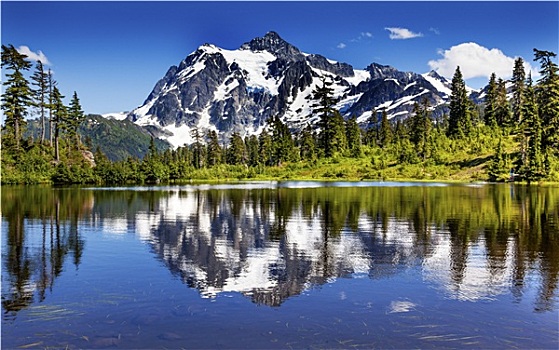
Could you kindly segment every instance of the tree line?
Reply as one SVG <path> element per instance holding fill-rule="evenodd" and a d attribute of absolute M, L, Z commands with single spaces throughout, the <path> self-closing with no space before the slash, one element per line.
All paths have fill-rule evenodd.
<path fill-rule="evenodd" d="M 312 114 L 319 119 L 315 129 L 310 124 L 295 133 L 277 116 L 269 119 L 262 134 L 242 137 L 239 133 L 232 133 L 226 145 L 220 144 L 217 132 L 212 130 L 205 132 L 193 127 L 191 134 L 194 142 L 190 145 L 158 152 L 153 139 L 144 159 L 130 158 L 112 163 L 98 148 L 94 153 L 95 165 L 87 158 L 88 151 L 81 141 L 77 130 L 84 117 L 76 92 L 67 108 L 62 102 L 62 97 L 51 74 L 38 62 L 30 85 L 21 73 L 32 65 L 11 46 L 2 46 L 2 66 L 8 69 L 5 92 L 2 97 L 2 106 L 6 119 L 2 134 L 3 159 L 2 164 L 3 182 L 39 182 L 43 180 L 72 183 L 152 183 L 195 179 L 254 178 L 270 174 L 270 168 L 281 169 L 290 164 L 303 164 L 309 167 L 335 159 L 371 159 L 366 165 L 370 175 L 382 177 L 393 167 L 419 167 L 422 173 L 437 171 L 442 167 L 448 171 L 484 164 L 487 180 L 498 181 L 513 178 L 533 182 L 544 180 L 559 181 L 559 69 L 554 60 L 556 53 L 534 49 L 534 60 L 541 64 L 540 77 L 535 83 L 525 72 L 523 58 L 517 58 L 509 82 L 491 75 L 482 105 L 476 105 L 469 97 L 460 67 L 456 68 L 452 81 L 448 112 L 441 117 L 434 117 L 428 99 L 415 104 L 410 117 L 403 120 L 390 120 L 386 109 L 372 110 L 369 119 L 360 127 L 355 116 L 345 119 L 335 107 L 337 103 L 331 81 L 324 76 L 312 93 Z M 40 117 L 40 140 L 24 139 L 22 135 L 28 108 L 36 109 Z M 17 176 L 6 176 L 9 171 L 21 174 Z M 274 171 L 275 176 L 282 176 L 281 171 Z"/>

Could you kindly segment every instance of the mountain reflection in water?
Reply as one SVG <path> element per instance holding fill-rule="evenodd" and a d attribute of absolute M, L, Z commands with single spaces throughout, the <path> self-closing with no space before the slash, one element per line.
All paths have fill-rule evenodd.
<path fill-rule="evenodd" d="M 418 269 L 426 281 L 452 299 L 476 301 L 510 293 L 516 301 L 529 296 L 536 312 L 557 311 L 556 301 L 559 273 L 559 189 L 485 185 L 476 187 L 462 186 L 385 186 L 356 184 L 299 187 L 273 184 L 237 186 L 172 186 L 164 188 L 98 189 L 2 188 L 2 216 L 5 226 L 3 249 L 2 305 L 6 313 L 13 313 L 45 298 L 45 290 L 52 288 L 65 260 L 70 257 L 77 268 L 87 246 L 87 236 L 81 232 L 87 227 L 101 228 L 106 235 L 133 233 L 151 247 L 154 255 L 188 286 L 197 289 L 203 298 L 212 298 L 222 292 L 240 292 L 259 304 L 279 306 L 287 299 L 340 278 L 363 278 L 380 279 L 396 275 L 412 266 Z M 535 295 L 523 296 L 528 282 L 538 284 Z M 42 225 L 41 235 L 27 233 L 26 227 L 31 224 Z M 414 304 L 394 304 L 392 312 L 412 308 Z M 527 281 L 527 275 L 539 277 Z"/>

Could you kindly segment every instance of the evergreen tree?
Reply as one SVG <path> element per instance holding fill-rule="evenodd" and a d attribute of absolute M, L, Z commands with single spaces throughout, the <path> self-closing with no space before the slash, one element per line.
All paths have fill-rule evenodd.
<path fill-rule="evenodd" d="M 209 167 L 217 165 L 221 163 L 222 155 L 222 150 L 218 140 L 218 136 L 216 131 L 212 130 L 207 133 L 208 142 L 207 140 L 207 163 Z"/>
<path fill-rule="evenodd" d="M 509 170 L 510 166 L 507 155 L 503 149 L 502 142 L 502 138 L 500 138 L 497 149 L 495 154 L 491 160 L 488 166 L 488 173 L 491 181 L 503 181 L 508 178 Z"/>
<path fill-rule="evenodd" d="M 354 116 L 346 121 L 345 125 L 347 144 L 350 156 L 356 158 L 361 155 L 361 131 L 357 123 L 356 117 Z"/>
<path fill-rule="evenodd" d="M 260 134 L 259 139 L 259 163 L 267 166 L 271 166 L 273 162 L 273 154 L 272 139 L 268 132 L 265 131 Z"/>
<path fill-rule="evenodd" d="M 192 161 L 192 165 L 197 169 L 203 168 L 204 162 L 204 146 L 202 142 L 202 136 L 198 128 L 194 127 L 191 131 L 191 135 L 194 141 L 195 142 L 191 145 L 193 158 Z"/>
<path fill-rule="evenodd" d="M 54 137 L 55 159 L 58 163 L 60 160 L 60 148 L 59 141 L 62 133 L 66 130 L 67 126 L 68 113 L 67 109 L 62 100 L 64 97 L 60 92 L 56 86 L 53 88 L 52 99 L 53 100 L 52 107 L 53 119 Z"/>
<path fill-rule="evenodd" d="M 40 135 L 40 141 L 42 145 L 45 139 L 46 115 L 46 110 L 48 106 L 48 100 L 47 102 L 48 92 L 48 75 L 45 71 L 42 62 L 38 61 L 36 65 L 36 69 L 33 75 L 31 76 L 32 84 L 36 88 L 32 89 L 34 102 L 34 106 L 39 109 L 40 118 L 41 122 Z"/>
<path fill-rule="evenodd" d="M 524 117 L 524 133 L 527 140 L 527 147 L 522 169 L 525 179 L 529 182 L 538 181 L 544 177 L 545 177 L 545 158 L 543 148 L 543 129 L 541 117 L 540 117 L 534 89 L 532 85 L 531 77 L 529 77 L 526 90 L 526 102 L 523 104 L 522 113 Z"/>
<path fill-rule="evenodd" d="M 312 105 L 314 113 L 318 115 L 320 119 L 319 124 L 321 130 L 320 135 L 320 142 L 319 144 L 326 158 L 332 156 L 339 146 L 336 141 L 336 136 L 339 136 L 339 128 L 336 128 L 339 120 L 336 115 L 336 111 L 333 106 L 338 102 L 333 96 L 332 82 L 328 81 L 323 77 L 321 81 L 322 85 L 315 88 L 312 93 L 312 97 L 316 102 Z"/>
<path fill-rule="evenodd" d="M 365 133 L 364 142 L 367 145 L 372 146 L 377 144 L 379 137 L 379 130 L 380 126 L 378 120 L 378 113 L 374 107 L 371 112 L 371 116 L 368 119 L 367 124 L 367 128 Z"/>
<path fill-rule="evenodd" d="M 508 100 L 507 99 L 507 93 L 506 89 L 505 80 L 499 79 L 497 83 L 497 91 L 495 111 L 495 118 L 498 124 L 501 128 L 511 126 L 512 124 L 512 116 Z"/>
<path fill-rule="evenodd" d="M 29 70 L 32 64 L 26 60 L 27 56 L 19 53 L 12 45 L 7 46 L 1 45 L 1 67 L 11 72 L 6 74 L 7 80 L 3 82 L 5 89 L 2 99 L 1 109 L 4 111 L 5 121 L 3 143 L 8 146 L 14 146 L 16 150 L 19 150 L 24 128 L 26 123 L 25 118 L 27 114 L 27 109 L 32 103 L 31 99 L 32 93 L 28 82 L 23 75 L 23 71 Z"/>
<path fill-rule="evenodd" d="M 68 113 L 68 118 L 67 122 L 68 138 L 70 142 L 75 141 L 75 145 L 78 150 L 82 142 L 78 131 L 81 124 L 85 118 L 77 93 L 74 91 L 72 99 L 69 106 Z"/>
<path fill-rule="evenodd" d="M 425 98 L 421 104 L 416 103 L 414 106 L 413 115 L 409 120 L 410 124 L 409 130 L 410 140 L 415 147 L 418 156 L 424 161 L 428 157 L 429 143 L 431 133 L 433 126 L 429 110 L 429 100 Z"/>
<path fill-rule="evenodd" d="M 526 87 L 525 86 L 526 76 L 524 66 L 524 60 L 520 57 L 515 60 L 511 81 L 512 83 L 512 97 L 511 101 L 512 109 L 512 114 L 513 120 L 517 125 L 521 123 L 523 119 L 522 112 L 522 107 L 524 104 Z"/>
<path fill-rule="evenodd" d="M 557 55 L 552 52 L 534 49 L 535 57 L 534 61 L 539 61 L 541 68 L 540 72 L 541 76 L 535 89 L 538 107 L 541 120 L 544 127 L 543 140 L 544 147 L 557 152 L 559 149 L 559 67 L 553 60 Z"/>
<path fill-rule="evenodd" d="M 448 135 L 449 136 L 457 138 L 461 138 L 470 135 L 472 128 L 472 118 L 471 104 L 469 101 L 464 81 L 459 67 L 457 67 L 451 83 L 451 88 L 449 120 Z"/>
<path fill-rule="evenodd" d="M 259 149 L 259 144 L 258 137 L 255 135 L 251 135 L 251 136 L 246 138 L 245 140 L 247 152 L 248 160 L 248 165 L 253 167 L 258 166 L 259 162 L 260 162 Z"/>
<path fill-rule="evenodd" d="M 392 127 L 388 119 L 386 110 L 384 109 L 383 108 L 382 114 L 382 118 L 380 124 L 378 140 L 378 145 L 382 148 L 384 148 L 391 143 L 392 143 L 393 137 L 393 132 Z"/>
<path fill-rule="evenodd" d="M 295 146 L 290 132 L 288 127 L 281 121 L 279 117 L 271 117 L 270 124 L 272 136 L 272 149 L 273 159 L 272 161 L 273 165 L 281 165 L 283 162 L 291 160 L 291 158 Z"/>
<path fill-rule="evenodd" d="M 300 137 L 300 155 L 301 159 L 306 160 L 313 161 L 316 159 L 315 140 L 311 126 L 307 125 L 301 132 Z"/>
<path fill-rule="evenodd" d="M 49 69 L 47 74 L 48 92 L 48 105 L 47 105 L 49 112 L 49 142 L 51 146 L 53 143 L 54 130 L 53 109 L 54 108 L 53 89 L 57 86 L 57 82 L 54 80 L 53 75 L 51 70 Z"/>
<path fill-rule="evenodd" d="M 497 79 L 495 73 L 492 73 L 489 81 L 484 103 L 484 121 L 487 126 L 494 127 L 497 125 L 496 111 L 497 109 L 497 92 L 498 88 L 497 83 Z"/>
<path fill-rule="evenodd" d="M 240 165 L 246 163 L 246 151 L 245 144 L 241 136 L 235 131 L 230 138 L 230 144 L 227 150 L 227 163 L 233 165 Z"/>

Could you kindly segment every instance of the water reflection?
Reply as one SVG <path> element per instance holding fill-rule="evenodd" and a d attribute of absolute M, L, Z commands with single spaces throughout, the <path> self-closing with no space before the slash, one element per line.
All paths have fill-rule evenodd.
<path fill-rule="evenodd" d="M 426 281 L 437 288 L 449 298 L 473 301 L 494 298 L 509 292 L 517 302 L 530 297 L 534 310 L 539 312 L 556 310 L 557 289 L 559 282 L 559 189 L 504 186 L 417 186 L 323 187 L 291 188 L 282 184 L 259 186 L 253 184 L 248 188 L 242 186 L 232 187 L 192 186 L 145 190 L 74 189 L 56 190 L 45 188 L 5 188 L 2 192 L 2 215 L 6 229 L 2 255 L 5 272 L 2 277 L 2 303 L 5 313 L 14 313 L 33 302 L 42 300 L 62 271 L 63 264 L 69 258 L 78 269 L 87 238 L 81 232 L 86 227 L 100 228 L 105 234 L 134 234 L 149 245 L 157 258 L 188 286 L 197 289 L 202 297 L 211 298 L 222 292 L 240 292 L 260 304 L 280 306 L 286 299 L 343 277 L 381 279 L 416 267 Z M 30 224 L 41 228 L 41 232 L 27 233 Z M 414 306 L 399 304 L 394 306 L 395 311 Z M 537 291 L 534 296 L 525 293 L 528 288 Z"/>

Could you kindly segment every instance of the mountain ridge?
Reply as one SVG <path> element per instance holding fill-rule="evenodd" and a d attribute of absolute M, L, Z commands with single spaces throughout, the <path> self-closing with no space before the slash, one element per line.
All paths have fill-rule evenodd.
<path fill-rule="evenodd" d="M 234 50 L 223 49 L 211 44 L 204 44 L 175 66 L 169 68 L 163 78 L 158 81 L 142 105 L 130 112 L 127 118 L 139 125 L 157 127 L 171 134 L 165 139 L 175 147 L 194 142 L 191 133 L 194 128 L 204 131 L 215 130 L 224 143 L 234 131 L 243 136 L 261 133 L 270 117 L 279 116 L 292 130 L 297 131 L 309 124 L 315 126 L 318 118 L 312 115 L 312 93 L 324 76 L 333 82 L 334 94 L 340 101 L 336 106 L 346 118 L 354 115 L 360 124 L 366 125 L 371 117 L 373 109 L 386 111 L 390 119 L 405 118 L 411 114 L 414 103 L 426 97 L 432 106 L 435 118 L 445 113 L 450 90 L 450 82 L 433 71 L 423 74 L 399 71 L 390 66 L 373 63 L 363 70 L 355 69 L 349 64 L 330 60 L 321 55 L 305 53 L 281 38 L 277 33 L 272 31 L 262 37 L 252 39 Z"/>

